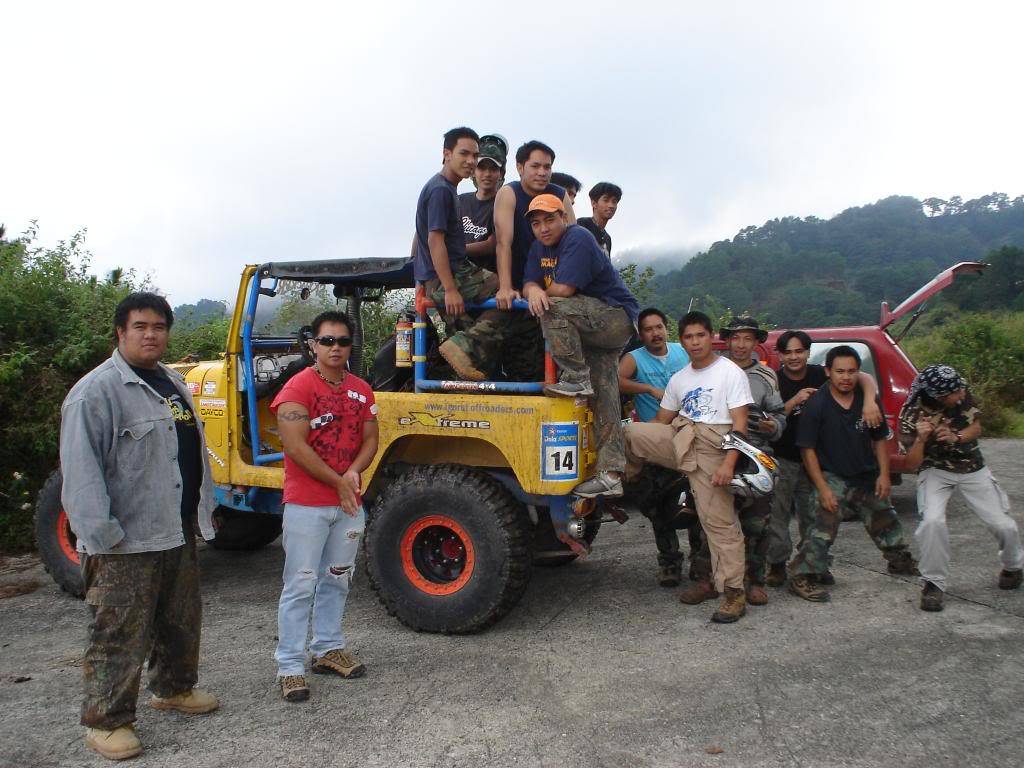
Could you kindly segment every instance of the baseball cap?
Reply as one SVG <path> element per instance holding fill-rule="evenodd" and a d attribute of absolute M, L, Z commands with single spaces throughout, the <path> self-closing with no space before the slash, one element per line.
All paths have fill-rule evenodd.
<path fill-rule="evenodd" d="M 535 212 L 545 212 L 549 213 L 558 212 L 566 212 L 563 203 L 557 196 L 550 194 L 542 194 L 533 198 L 529 205 L 526 215 L 528 217 Z"/>
<path fill-rule="evenodd" d="M 506 164 L 508 148 L 506 140 L 498 134 L 489 134 L 480 138 L 479 145 L 479 154 L 478 163 L 487 160 L 493 162 L 498 168 L 503 170 Z"/>

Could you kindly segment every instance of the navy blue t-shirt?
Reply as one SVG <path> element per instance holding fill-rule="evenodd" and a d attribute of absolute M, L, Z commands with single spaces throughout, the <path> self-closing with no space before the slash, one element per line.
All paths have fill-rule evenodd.
<path fill-rule="evenodd" d="M 414 263 L 414 273 L 416 281 L 425 282 L 436 277 L 428 245 L 428 236 L 431 231 L 444 231 L 450 266 L 453 272 L 466 260 L 463 226 L 459 213 L 458 200 L 455 185 L 448 181 L 442 174 L 437 173 L 424 186 L 419 196 L 416 211 L 416 235 L 417 245 Z"/>
<path fill-rule="evenodd" d="M 623 308 L 634 323 L 639 313 L 639 304 L 625 285 L 606 254 L 589 231 L 578 225 L 570 225 L 555 248 L 547 247 L 537 239 L 531 247 L 524 274 L 524 282 L 535 282 L 546 288 L 553 282 L 574 286 L 579 294 L 599 299 L 610 306 Z"/>

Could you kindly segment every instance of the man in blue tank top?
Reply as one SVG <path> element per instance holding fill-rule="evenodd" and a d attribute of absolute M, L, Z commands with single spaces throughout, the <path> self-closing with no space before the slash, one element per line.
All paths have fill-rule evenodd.
<path fill-rule="evenodd" d="M 657 308 L 647 308 L 639 313 L 637 326 L 642 346 L 623 355 L 618 365 L 618 378 L 620 393 L 631 396 L 638 421 L 649 422 L 656 416 L 669 379 L 689 363 L 689 357 L 679 342 L 668 342 L 667 317 Z M 680 549 L 678 530 L 689 529 L 695 534 L 690 537 L 692 552 L 700 548 L 699 522 L 695 515 L 685 513 L 677 503 L 646 504 L 642 511 L 650 520 L 658 552 L 658 570 L 656 578 L 660 586 L 673 587 L 680 585 L 683 555 Z M 663 475 L 671 471 L 648 465 L 644 469 L 650 482 L 658 474 Z"/>
<path fill-rule="evenodd" d="M 531 201 L 539 194 L 551 194 L 562 200 L 568 223 L 575 224 L 576 218 L 566 189 L 550 182 L 555 154 L 551 148 L 540 141 L 532 140 L 520 146 L 515 155 L 516 167 L 521 180 L 502 186 L 495 199 L 494 220 L 496 239 L 496 256 L 499 285 L 496 297 L 499 308 L 509 308 L 512 300 L 520 296 L 523 286 L 523 274 L 530 248 L 535 238 L 526 214 Z M 510 380 L 538 381 L 543 378 L 543 354 L 544 344 L 538 321 L 526 311 L 512 312 L 511 332 L 502 350 L 502 367 Z"/>

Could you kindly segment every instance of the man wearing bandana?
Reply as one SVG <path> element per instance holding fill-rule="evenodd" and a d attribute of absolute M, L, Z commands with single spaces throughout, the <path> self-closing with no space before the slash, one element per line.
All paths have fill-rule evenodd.
<path fill-rule="evenodd" d="M 980 411 L 961 376 L 949 365 L 930 365 L 915 378 L 899 417 L 899 435 L 908 470 L 920 469 L 918 477 L 918 510 L 921 520 L 915 534 L 920 550 L 920 568 L 923 586 L 920 607 L 926 611 L 941 611 L 950 568 L 950 551 L 945 509 L 954 490 L 959 489 L 969 507 L 991 531 L 998 541 L 1003 569 L 997 578 L 1000 589 L 1017 589 L 1021 586 L 1024 555 L 1017 525 L 1010 515 L 1008 498 L 986 466 L 978 444 L 981 433 Z"/>

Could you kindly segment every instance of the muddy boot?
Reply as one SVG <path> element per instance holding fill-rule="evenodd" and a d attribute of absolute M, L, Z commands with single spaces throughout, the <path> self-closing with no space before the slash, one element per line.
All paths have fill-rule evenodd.
<path fill-rule="evenodd" d="M 786 583 L 786 562 L 770 563 L 768 573 L 765 582 L 767 586 L 774 587 L 781 587 Z"/>
<path fill-rule="evenodd" d="M 921 610 L 929 612 L 938 612 L 943 610 L 943 592 L 937 586 L 930 582 L 926 582 L 922 590 L 920 601 L 920 606 Z"/>
<path fill-rule="evenodd" d="M 769 599 L 763 585 L 753 582 L 748 582 L 746 586 L 746 603 L 753 606 L 762 606 L 768 603 Z"/>
<path fill-rule="evenodd" d="M 1011 590 L 1018 589 L 1022 583 L 1022 576 L 1024 576 L 1024 571 L 1020 570 L 1004 570 L 1000 572 L 998 580 L 998 588 L 1005 590 Z"/>
<path fill-rule="evenodd" d="M 696 582 L 682 591 L 679 596 L 679 601 L 685 604 L 693 605 L 697 605 L 707 600 L 717 598 L 719 594 L 710 581 L 702 579 Z"/>
<path fill-rule="evenodd" d="M 836 582 L 834 576 L 830 570 L 827 570 L 820 574 L 816 574 L 815 578 L 818 584 L 824 586 L 834 586 Z"/>
<path fill-rule="evenodd" d="M 746 614 L 746 598 L 744 590 L 739 588 L 726 587 L 723 600 L 716 611 L 711 617 L 711 621 L 717 623 L 733 623 Z"/>
<path fill-rule="evenodd" d="M 441 355 L 463 380 L 472 381 L 484 381 L 487 375 L 475 368 L 471 357 L 451 338 L 450 338 L 441 344 L 438 350 Z"/>
<path fill-rule="evenodd" d="M 657 575 L 657 582 L 660 586 L 668 588 L 675 587 L 679 585 L 681 581 L 681 570 L 679 566 L 663 566 L 659 568 Z"/>
<path fill-rule="evenodd" d="M 903 550 L 893 559 L 888 561 L 888 573 L 895 575 L 920 576 L 916 562 L 908 550 Z"/>
<path fill-rule="evenodd" d="M 819 585 L 813 576 L 805 574 L 800 574 L 790 577 L 788 588 L 789 592 L 811 602 L 825 602 L 829 601 L 830 597 L 829 593 Z"/>

